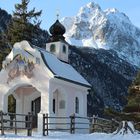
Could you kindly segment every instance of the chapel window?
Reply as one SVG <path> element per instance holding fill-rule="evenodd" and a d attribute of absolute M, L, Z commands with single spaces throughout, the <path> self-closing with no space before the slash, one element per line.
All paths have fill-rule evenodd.
<path fill-rule="evenodd" d="M 55 99 L 53 99 L 53 113 L 55 113 Z"/>
<path fill-rule="evenodd" d="M 79 100 L 77 96 L 75 99 L 75 113 L 77 113 L 78 115 L 79 111 Z"/>
<path fill-rule="evenodd" d="M 56 47 L 55 44 L 51 44 L 50 48 L 50 52 L 55 52 L 56 51 Z"/>
<path fill-rule="evenodd" d="M 67 46 L 63 45 L 63 53 L 66 53 L 66 47 Z"/>

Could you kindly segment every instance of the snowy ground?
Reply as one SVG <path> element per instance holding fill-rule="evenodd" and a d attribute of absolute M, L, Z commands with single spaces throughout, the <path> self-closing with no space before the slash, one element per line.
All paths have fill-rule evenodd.
<path fill-rule="evenodd" d="M 31 137 L 23 136 L 23 133 L 21 137 L 21 135 L 7 134 L 4 136 L 0 136 L 0 140 L 140 140 L 140 134 L 136 134 L 134 135 L 130 134 L 126 135 L 122 136 L 124 135 L 120 135 L 106 134 L 102 133 L 86 134 L 72 134 L 61 132 L 52 132 L 54 133 L 50 133 L 49 136 L 42 136 L 36 133 L 32 135 L 35 135 Z"/>

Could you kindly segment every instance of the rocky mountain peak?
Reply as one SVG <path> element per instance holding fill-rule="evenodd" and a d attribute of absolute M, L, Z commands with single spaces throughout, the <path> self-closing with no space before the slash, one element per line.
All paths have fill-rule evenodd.
<path fill-rule="evenodd" d="M 93 14 L 97 11 L 100 11 L 101 9 L 99 5 L 93 2 L 91 2 L 86 5 L 80 8 L 79 13 L 78 11 L 78 16 L 82 15 L 83 14 L 88 15 L 89 16 Z"/>
<path fill-rule="evenodd" d="M 67 41 L 71 44 L 73 44 L 77 46 L 86 46 L 95 48 L 99 49 L 100 48 L 107 49 L 112 49 L 116 51 L 119 57 L 120 57 L 127 61 L 140 67 L 140 58 L 139 60 L 140 52 L 140 29 L 133 25 L 130 20 L 128 16 L 114 8 L 107 9 L 103 11 L 98 4 L 94 3 L 95 2 L 91 2 L 86 5 L 80 8 L 80 9 L 77 15 L 73 17 L 67 17 L 66 20 L 63 18 L 62 22 L 65 26 L 67 31 L 65 35 Z M 66 22 L 66 21 L 67 20 L 71 22 Z"/>

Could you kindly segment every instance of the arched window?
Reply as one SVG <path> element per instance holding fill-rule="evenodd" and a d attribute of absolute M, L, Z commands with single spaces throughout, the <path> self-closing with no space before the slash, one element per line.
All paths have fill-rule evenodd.
<path fill-rule="evenodd" d="M 66 53 L 66 47 L 67 46 L 63 45 L 63 53 Z"/>
<path fill-rule="evenodd" d="M 75 113 L 79 113 L 79 100 L 77 96 L 75 99 Z"/>
<path fill-rule="evenodd" d="M 55 44 L 51 44 L 50 48 L 50 52 L 55 52 L 56 51 L 56 47 Z"/>
<path fill-rule="evenodd" d="M 55 99 L 53 99 L 53 113 L 55 113 Z"/>

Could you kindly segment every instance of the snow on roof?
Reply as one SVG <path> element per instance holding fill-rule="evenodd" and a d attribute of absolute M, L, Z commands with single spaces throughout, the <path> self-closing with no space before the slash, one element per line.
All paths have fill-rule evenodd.
<path fill-rule="evenodd" d="M 44 50 L 40 49 L 40 51 L 42 55 L 42 57 L 45 62 L 47 66 L 52 72 L 54 75 L 54 77 L 61 79 L 66 80 L 70 82 L 74 82 L 73 83 L 82 85 L 87 87 L 91 87 L 91 85 L 76 71 L 71 65 L 61 61 L 58 59 L 57 58 L 55 55 L 51 54 L 48 52 Z"/>

